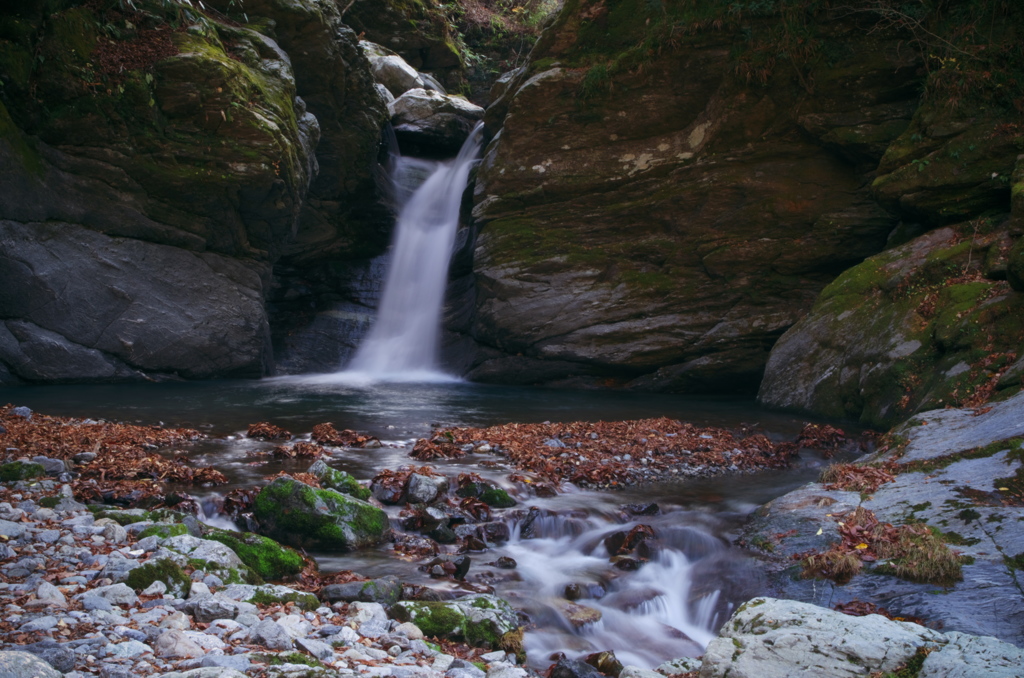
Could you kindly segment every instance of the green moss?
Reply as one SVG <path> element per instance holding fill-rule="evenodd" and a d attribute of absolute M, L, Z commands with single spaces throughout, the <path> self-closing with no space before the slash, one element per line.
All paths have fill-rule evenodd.
<path fill-rule="evenodd" d="M 253 596 L 248 602 L 261 605 L 274 605 L 292 602 L 305 611 L 312 611 L 320 608 L 320 601 L 315 595 L 307 593 L 298 592 L 294 592 L 282 594 L 272 593 L 264 589 L 258 589 Z"/>
<path fill-rule="evenodd" d="M 320 668 L 324 667 L 323 663 L 313 657 L 297 652 L 288 652 L 280 654 L 256 654 L 257 661 L 260 661 L 271 666 L 278 666 L 286 664 L 296 664 Z"/>
<path fill-rule="evenodd" d="M 346 472 L 335 469 L 329 468 L 320 478 L 321 486 L 327 489 L 331 489 L 364 501 L 368 499 L 372 494 L 370 490 L 360 485 L 358 481 L 351 475 Z"/>
<path fill-rule="evenodd" d="M 93 505 L 89 507 L 97 519 L 102 518 L 108 518 L 123 526 L 139 522 L 150 521 L 151 517 L 150 513 L 140 509 L 128 510 L 115 510 L 108 506 L 102 505 L 97 507 Z"/>
<path fill-rule="evenodd" d="M 45 508 L 52 508 L 56 507 L 59 502 L 61 498 L 56 496 L 52 496 L 48 497 L 44 497 L 39 500 L 39 505 Z"/>
<path fill-rule="evenodd" d="M 152 561 L 130 571 L 126 580 L 126 584 L 137 591 L 145 590 L 156 581 L 160 581 L 167 585 L 168 591 L 178 597 L 182 597 L 189 592 L 191 585 L 191 580 L 179 566 L 169 559 L 161 559 L 156 561 Z"/>
<path fill-rule="evenodd" d="M 988 458 L 1000 452 L 1008 450 L 1012 451 L 1021 451 L 1024 439 L 1015 437 L 997 441 L 981 447 L 968 449 L 962 452 L 931 459 L 905 463 L 898 466 L 899 473 L 909 472 L 930 473 L 947 467 L 962 460 Z"/>
<path fill-rule="evenodd" d="M 40 464 L 28 463 L 19 461 L 15 461 L 0 465 L 0 481 L 5 482 L 12 482 L 31 479 L 45 476 L 45 469 Z"/>
<path fill-rule="evenodd" d="M 946 543 L 959 546 L 972 546 L 979 543 L 981 539 L 973 538 L 966 538 L 952 530 L 947 532 L 941 532 L 940 536 Z"/>
<path fill-rule="evenodd" d="M 460 632 L 466 619 L 460 612 L 443 603 L 422 603 L 409 605 L 413 613 L 412 619 L 425 635 L 438 638 L 444 638 L 453 633 Z"/>
<path fill-rule="evenodd" d="M 188 534 L 188 530 L 184 525 L 178 524 L 170 524 L 168 525 L 153 525 L 142 530 L 138 535 L 138 539 L 143 539 L 152 536 L 157 536 L 163 539 Z"/>
<path fill-rule="evenodd" d="M 504 489 L 491 487 L 485 490 L 479 496 L 480 500 L 489 506 L 496 508 L 508 508 L 516 505 L 516 501 L 508 495 Z"/>
<path fill-rule="evenodd" d="M 217 541 L 231 548 L 246 565 L 265 580 L 279 580 L 285 577 L 295 575 L 302 571 L 305 563 L 301 554 L 266 537 L 250 533 L 236 533 L 209 527 L 205 532 L 204 538 Z"/>

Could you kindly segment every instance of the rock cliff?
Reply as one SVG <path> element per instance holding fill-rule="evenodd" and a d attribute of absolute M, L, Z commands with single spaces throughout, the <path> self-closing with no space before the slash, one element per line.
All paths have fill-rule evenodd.
<path fill-rule="evenodd" d="M 779 17 L 752 16 L 720 22 L 688 6 L 654 8 L 651 3 L 572 0 L 538 42 L 527 68 L 515 76 L 487 114 L 492 140 L 477 176 L 474 214 L 478 226 L 472 284 L 464 296 L 475 312 L 451 322 L 452 330 L 481 347 L 469 366 L 471 379 L 546 383 L 587 375 L 642 389 L 681 391 L 754 391 L 774 341 L 810 309 L 816 296 L 839 272 L 881 249 L 897 220 L 870 196 L 870 173 L 892 142 L 911 124 L 920 86 L 919 62 L 897 49 L 899 36 L 866 32 L 856 21 L 819 17 L 815 39 L 829 44 L 828 54 L 780 33 Z M 788 63 L 767 63 L 764 51 L 779 50 L 789 55 Z"/>
<path fill-rule="evenodd" d="M 134 10 L 113 2 L 85 3 L 69 0 L 58 3 L 14 3 L 0 8 L 0 195 L 0 329 L 0 380 L 58 381 L 265 374 L 271 364 L 269 323 L 264 304 L 274 264 L 383 249 L 387 236 L 379 218 L 373 173 L 384 110 L 353 32 L 342 24 L 333 2 L 247 2 L 246 23 L 174 4 L 137 2 Z"/>

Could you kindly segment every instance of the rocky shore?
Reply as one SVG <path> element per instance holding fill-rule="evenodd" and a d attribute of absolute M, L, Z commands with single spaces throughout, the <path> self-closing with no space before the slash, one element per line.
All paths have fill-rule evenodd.
<path fill-rule="evenodd" d="M 1022 395 L 982 411 L 949 410 L 923 414 L 887 439 L 879 452 L 830 470 L 834 477 L 788 494 L 757 511 L 742 540 L 766 561 L 774 593 L 797 600 L 757 598 L 739 607 L 699 658 L 679 657 L 652 670 L 620 664 L 610 652 L 526 659 L 521 638 L 532 621 L 487 587 L 463 581 L 469 561 L 463 554 L 509 537 L 496 513 L 517 505 L 509 492 L 470 473 L 451 480 L 427 467 L 381 471 L 367 486 L 328 465 L 321 444 L 374 447 L 377 439 L 322 424 L 309 440 L 277 445 L 269 455 L 318 458 L 306 472 L 275 476 L 263 490 L 235 494 L 233 513 L 271 536 L 214 529 L 189 512 L 190 500 L 178 496 L 175 510 L 157 507 L 175 493 L 158 493 L 162 476 L 216 482 L 215 472 L 154 453 L 161 446 L 186 444 L 194 432 L 52 418 L 21 408 L 2 408 L 0 437 L 7 460 L 0 470 L 0 676 L 120 676 L 267 677 L 528 678 L 542 664 L 551 678 L 627 678 L 821 675 L 1018 676 L 1024 653 L 1020 646 L 1019 525 L 1023 524 L 1019 480 Z M 412 457 L 501 454 L 515 466 L 511 481 L 553 493 L 588 454 L 592 469 L 610 468 L 632 482 L 664 477 L 676 444 L 720 472 L 753 470 L 774 453 L 783 464 L 793 445 L 840 445 L 840 433 L 828 427 L 806 428 L 799 441 L 758 448 L 754 435 L 737 440 L 716 431 L 660 420 L 636 422 L 517 425 L 487 429 L 445 429 L 413 446 Z M 391 577 L 369 580 L 347 571 L 324 576 L 302 552 L 281 544 L 344 551 L 391 539 L 397 556 L 424 562 L 430 576 L 457 584 L 456 588 L 425 587 Z M 922 523 L 936 527 L 960 568 L 954 580 L 938 584 L 899 570 L 900 556 L 886 553 L 885 542 Z M 637 528 L 607 549 L 620 569 L 644 567 L 653 535 Z M 813 559 L 831 553 L 856 555 L 861 568 L 846 580 Z M 292 438 L 285 430 L 262 423 L 249 428 L 250 437 L 274 444 Z M 404 505 L 393 531 L 380 505 Z M 872 511 L 875 523 L 854 524 L 854 510 Z M 327 522 L 298 525 L 296 515 Z"/>

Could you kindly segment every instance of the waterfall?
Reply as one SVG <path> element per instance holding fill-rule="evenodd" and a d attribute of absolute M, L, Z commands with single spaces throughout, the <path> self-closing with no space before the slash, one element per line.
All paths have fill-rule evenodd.
<path fill-rule="evenodd" d="M 410 194 L 410 183 L 432 166 L 426 161 L 400 158 L 395 170 L 395 197 L 399 210 L 389 268 L 376 320 L 343 374 L 375 381 L 417 381 L 444 378 L 437 370 L 437 348 L 449 263 L 458 226 L 461 201 L 470 170 L 480 149 L 483 124 L 479 124 L 471 133 L 454 160 L 437 164 L 425 181 Z"/>

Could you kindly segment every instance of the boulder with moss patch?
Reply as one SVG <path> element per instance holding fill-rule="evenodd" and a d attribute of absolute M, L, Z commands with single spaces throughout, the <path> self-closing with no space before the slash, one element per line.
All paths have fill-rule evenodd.
<path fill-rule="evenodd" d="M 163 582 L 167 587 L 167 593 L 182 599 L 188 595 L 191 585 L 191 579 L 176 562 L 170 559 L 164 558 L 155 558 L 140 566 L 130 571 L 125 582 L 129 586 L 139 592 L 143 591 L 156 581 Z"/>
<path fill-rule="evenodd" d="M 298 551 L 281 545 L 267 537 L 251 533 L 238 533 L 207 526 L 204 537 L 221 543 L 231 548 L 245 565 L 265 580 L 277 580 L 299 574 L 305 566 L 305 559 Z"/>
<path fill-rule="evenodd" d="M 45 476 L 45 469 L 39 464 L 17 461 L 13 461 L 0 466 L 0 481 L 5 482 L 14 482 L 22 480 L 26 480 Z"/>
<path fill-rule="evenodd" d="M 304 610 L 309 611 L 315 610 L 321 605 L 318 598 L 312 594 L 295 590 L 282 585 L 261 585 L 231 584 L 218 593 L 235 601 L 266 605 L 294 603 Z"/>
<path fill-rule="evenodd" d="M 308 549 L 330 551 L 348 551 L 374 545 L 382 541 L 390 531 L 388 517 L 381 509 L 365 502 L 332 490 L 315 488 L 285 476 L 276 479 L 259 493 L 254 501 L 254 516 L 259 524 L 261 532 L 285 544 Z"/>
<path fill-rule="evenodd" d="M 1021 389 L 1020 380 L 999 381 L 1001 373 L 1011 367 L 1024 341 L 1024 295 L 1011 289 L 1006 281 L 985 278 L 982 267 L 987 251 L 998 245 L 1004 232 L 1000 219 L 988 222 L 938 229 L 878 255 L 843 273 L 823 291 L 810 314 L 787 332 L 772 350 L 758 399 L 768 405 L 798 409 L 830 417 L 857 419 L 869 426 L 887 427 L 922 409 L 956 405 L 1001 388 L 1003 397 Z"/>
<path fill-rule="evenodd" d="M 502 640 L 519 630 L 519 617 L 508 603 L 502 599 L 491 595 L 481 594 L 445 602 L 401 601 L 392 606 L 391 615 L 402 622 L 414 622 L 427 636 L 463 640 L 473 646 L 495 649 L 502 647 Z"/>
<path fill-rule="evenodd" d="M 349 495 L 364 501 L 370 498 L 371 494 L 370 489 L 364 487 L 351 475 L 346 472 L 331 468 L 322 458 L 310 466 L 307 472 L 317 477 L 320 483 L 321 487 Z"/>

